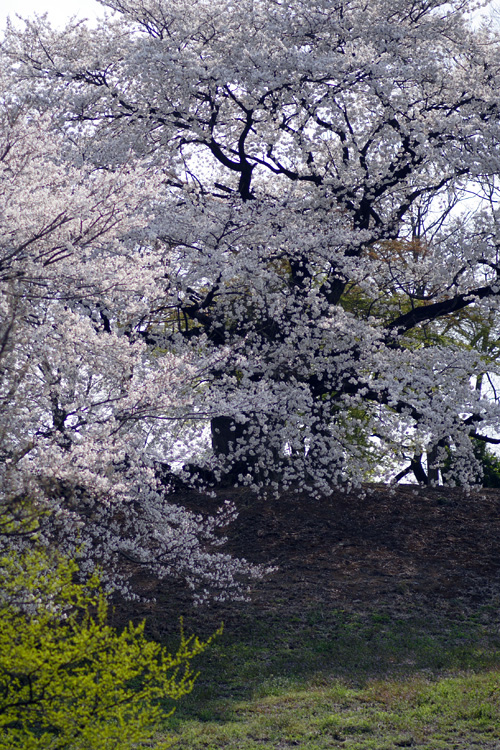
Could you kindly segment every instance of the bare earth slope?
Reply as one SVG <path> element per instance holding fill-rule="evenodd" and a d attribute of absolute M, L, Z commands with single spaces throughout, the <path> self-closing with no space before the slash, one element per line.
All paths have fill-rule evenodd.
<path fill-rule="evenodd" d="M 215 498 L 193 492 L 179 492 L 173 500 L 200 512 L 211 512 L 225 499 L 233 500 L 239 509 L 239 516 L 231 530 L 227 551 L 254 561 L 276 565 L 278 569 L 253 587 L 249 604 L 213 605 L 208 610 L 192 612 L 186 592 L 178 586 L 141 579 L 143 591 L 156 596 L 156 604 L 134 605 L 134 617 L 147 617 L 152 631 L 158 636 L 171 623 L 177 628 L 177 614 L 187 614 L 192 621 L 225 619 L 226 624 L 236 624 L 240 616 L 284 608 L 288 612 L 306 607 L 351 609 L 359 611 L 381 607 L 406 609 L 410 606 L 467 611 L 483 606 L 500 609 L 500 490 L 484 490 L 468 494 L 460 489 L 443 488 L 423 489 L 410 485 L 401 485 L 394 489 L 381 486 L 366 487 L 364 493 L 335 494 L 327 500 L 317 501 L 302 493 L 287 493 L 276 499 L 259 498 L 247 489 L 220 488 Z M 119 606 L 116 617 L 125 614 Z"/>

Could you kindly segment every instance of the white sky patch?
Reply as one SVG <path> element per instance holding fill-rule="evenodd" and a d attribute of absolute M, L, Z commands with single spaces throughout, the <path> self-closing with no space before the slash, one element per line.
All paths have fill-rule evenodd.
<path fill-rule="evenodd" d="M 36 14 L 40 15 L 47 13 L 51 22 L 56 26 L 64 26 L 70 18 L 75 17 L 79 19 L 87 18 L 91 22 L 104 16 L 105 8 L 94 0 L 2 0 L 0 11 L 0 29 L 4 28 L 8 17 L 16 23 L 16 15 L 23 17 L 32 17 Z"/>

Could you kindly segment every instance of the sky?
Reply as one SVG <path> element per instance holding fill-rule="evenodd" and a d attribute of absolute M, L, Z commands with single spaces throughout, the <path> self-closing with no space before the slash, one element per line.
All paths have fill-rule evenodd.
<path fill-rule="evenodd" d="M 104 8 L 95 0 L 0 0 L 0 30 L 4 27 L 7 16 L 15 17 L 16 13 L 22 16 L 30 16 L 35 13 L 42 14 L 46 11 L 54 25 L 64 25 L 71 16 L 93 20 L 104 15 Z M 489 4 L 490 7 L 500 6 L 498 0 Z"/>
<path fill-rule="evenodd" d="M 8 15 L 13 21 L 16 14 L 27 17 L 32 16 L 36 13 L 41 14 L 47 12 L 51 21 L 55 25 L 64 25 L 70 17 L 75 16 L 92 20 L 104 15 L 104 8 L 94 0 L 1 0 L 0 7 L 0 29 L 4 27 Z"/>

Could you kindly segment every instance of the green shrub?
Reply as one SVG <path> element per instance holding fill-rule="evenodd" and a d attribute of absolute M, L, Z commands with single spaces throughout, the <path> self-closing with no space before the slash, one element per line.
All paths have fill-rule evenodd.
<path fill-rule="evenodd" d="M 165 698 L 175 701 L 192 689 L 196 676 L 191 667 L 191 660 L 205 649 L 211 639 L 203 643 L 196 638 L 186 638 L 182 630 L 179 648 L 173 655 L 144 636 L 144 625 L 130 625 L 120 632 L 106 624 L 108 608 L 106 599 L 96 579 L 85 585 L 75 582 L 77 564 L 35 547 L 29 552 L 0 555 L 0 750 L 126 750 L 140 746 L 153 736 L 155 726 L 170 710 L 171 704 L 165 708 Z M 168 740 L 156 748 L 170 746 Z"/>

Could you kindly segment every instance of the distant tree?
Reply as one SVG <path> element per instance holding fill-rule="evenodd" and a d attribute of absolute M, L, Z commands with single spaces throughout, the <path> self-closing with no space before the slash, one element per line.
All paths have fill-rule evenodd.
<path fill-rule="evenodd" d="M 500 488 L 500 457 L 490 450 L 484 441 L 474 440 L 475 475 L 474 476 L 475 483 L 486 488 Z M 456 464 L 462 461 L 461 456 L 448 449 L 446 457 L 442 462 L 442 475 L 445 485 L 450 481 L 455 485 L 456 468 Z"/>
<path fill-rule="evenodd" d="M 488 450 L 487 445 L 483 442 L 479 442 L 476 449 L 476 455 L 480 462 L 482 467 L 482 475 L 478 478 L 483 487 L 490 488 L 500 488 L 500 458 L 490 450 Z"/>
<path fill-rule="evenodd" d="M 466 484 L 475 477 L 473 437 L 490 440 L 500 418 L 499 402 L 473 387 L 481 373 L 498 374 L 498 365 L 477 349 L 439 336 L 439 326 L 473 309 L 483 317 L 496 308 L 500 294 L 499 223 L 499 47 L 494 35 L 470 25 L 471 2 L 431 0 L 361 0 L 276 3 L 272 0 L 189 2 L 182 0 L 102 0 L 116 15 L 93 30 L 77 23 L 55 32 L 44 19 L 29 21 L 23 31 L 8 29 L 2 49 L 12 62 L 12 77 L 42 111 L 53 112 L 67 143 L 79 143 L 87 162 L 114 172 L 135 155 L 160 182 L 142 252 L 164 248 L 164 290 L 130 328 L 130 341 L 146 343 L 162 363 L 165 353 L 195 367 L 187 402 L 179 403 L 176 417 L 203 435 L 203 422 L 211 428 L 211 444 L 206 446 L 206 463 L 218 475 L 229 473 L 237 481 L 276 487 L 299 483 L 312 492 L 331 492 L 333 486 L 360 483 L 375 466 L 389 468 L 402 461 L 423 482 L 425 475 L 419 456 L 445 443 L 462 457 L 456 480 Z M 416 230 L 422 210 L 426 216 L 425 232 Z"/>

